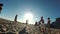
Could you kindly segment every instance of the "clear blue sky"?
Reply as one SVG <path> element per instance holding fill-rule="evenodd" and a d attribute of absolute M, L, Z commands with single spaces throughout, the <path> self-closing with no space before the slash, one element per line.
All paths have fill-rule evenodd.
<path fill-rule="evenodd" d="M 3 3 L 4 6 L 3 7 L 0 17 L 3 18 L 10 20 L 14 20 L 15 15 L 18 14 L 18 20 L 22 21 L 23 20 L 23 16 L 26 12 L 30 12 L 34 15 L 34 19 L 38 18 L 37 19 L 37 21 L 39 21 L 41 16 L 43 16 L 45 21 L 47 21 L 47 17 L 50 17 L 52 22 L 53 21 L 54 21 L 56 17 L 60 17 L 60 1 L 58 0 L 0 0 L 0 3 Z"/>

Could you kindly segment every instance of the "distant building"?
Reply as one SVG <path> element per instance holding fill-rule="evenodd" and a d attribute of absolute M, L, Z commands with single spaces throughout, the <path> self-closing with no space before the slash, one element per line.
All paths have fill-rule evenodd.
<path fill-rule="evenodd" d="M 60 23 L 60 18 L 56 18 L 56 22 Z"/>
<path fill-rule="evenodd" d="M 60 17 L 55 19 L 57 20 L 51 24 L 52 26 L 50 27 L 54 26 L 53 27 L 60 29 Z"/>

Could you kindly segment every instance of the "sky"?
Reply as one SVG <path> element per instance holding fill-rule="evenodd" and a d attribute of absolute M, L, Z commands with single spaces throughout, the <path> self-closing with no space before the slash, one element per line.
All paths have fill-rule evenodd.
<path fill-rule="evenodd" d="M 51 21 L 51 22 L 55 21 L 55 18 L 60 17 L 59 13 L 60 15 L 60 0 L 0 0 L 0 3 L 3 3 L 3 7 L 1 8 L 3 8 L 1 13 L 0 16 L 0 17 L 5 19 L 12 20 L 13 21 L 15 17 L 16 14 L 18 14 L 18 19 L 17 17 L 18 21 L 23 22 L 24 20 L 24 16 L 26 13 L 30 13 L 34 16 L 32 24 L 33 23 L 36 21 L 39 21 L 41 16 L 43 16 L 46 24 L 47 22 L 47 18 L 50 17 Z"/>

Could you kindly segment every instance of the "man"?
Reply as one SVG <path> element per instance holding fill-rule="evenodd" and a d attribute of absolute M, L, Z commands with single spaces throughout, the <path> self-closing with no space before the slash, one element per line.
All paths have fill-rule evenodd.
<path fill-rule="evenodd" d="M 36 20 L 35 25 L 36 27 L 38 25 Z"/>
<path fill-rule="evenodd" d="M 28 24 L 28 20 L 26 20 L 26 26 Z"/>
<path fill-rule="evenodd" d="M 48 16 L 47 27 L 50 33 L 51 34 L 50 27 L 50 22 L 51 22 L 49 17 Z"/>
<path fill-rule="evenodd" d="M 51 22 L 49 17 L 48 16 L 47 26 L 50 27 L 50 22 Z"/>
<path fill-rule="evenodd" d="M 41 33 L 42 31 L 44 34 L 45 29 L 44 20 L 42 15 L 40 22 L 39 20 L 39 24 L 41 25 L 39 25 L 41 29 Z"/>
<path fill-rule="evenodd" d="M 18 17 L 17 13 L 14 20 L 15 21 L 17 22 L 17 15 Z"/>
<path fill-rule="evenodd" d="M 39 24 L 43 24 L 42 23 L 44 24 L 44 20 L 42 15 L 40 22 L 39 20 Z"/>
<path fill-rule="evenodd" d="M 0 5 L 0 12 L 1 12 L 3 4 L 1 2 Z"/>

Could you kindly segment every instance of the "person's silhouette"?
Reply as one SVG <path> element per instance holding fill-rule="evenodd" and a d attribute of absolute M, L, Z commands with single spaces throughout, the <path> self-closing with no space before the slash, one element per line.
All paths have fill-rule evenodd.
<path fill-rule="evenodd" d="M 47 27 L 50 28 L 50 22 L 51 22 L 49 17 L 46 19 L 48 19 L 47 23 Z"/>
<path fill-rule="evenodd" d="M 28 24 L 28 20 L 26 20 L 26 26 Z"/>
<path fill-rule="evenodd" d="M 50 18 L 48 16 L 48 22 L 47 22 L 50 26 Z"/>
<path fill-rule="evenodd" d="M 42 24 L 43 23 L 44 25 L 44 20 L 42 15 L 40 22 L 38 23 Z"/>
<path fill-rule="evenodd" d="M 35 25 L 36 27 L 38 25 L 36 20 Z"/>
<path fill-rule="evenodd" d="M 19 15 L 16 14 L 14 21 L 17 21 L 17 16 Z"/>
<path fill-rule="evenodd" d="M 51 34 L 50 27 L 50 22 L 51 22 L 49 17 L 48 16 L 47 27 L 50 33 Z"/>
<path fill-rule="evenodd" d="M 45 33 L 43 32 L 45 32 L 45 28 L 43 16 L 42 16 L 40 21 L 39 22 L 40 25 L 39 25 L 41 29 L 41 32 Z"/>
<path fill-rule="evenodd" d="M 1 2 L 0 5 L 0 12 L 1 12 L 3 4 Z"/>

